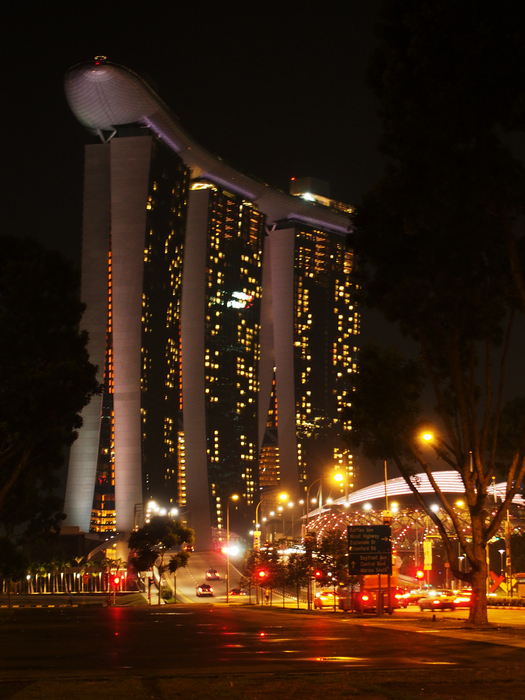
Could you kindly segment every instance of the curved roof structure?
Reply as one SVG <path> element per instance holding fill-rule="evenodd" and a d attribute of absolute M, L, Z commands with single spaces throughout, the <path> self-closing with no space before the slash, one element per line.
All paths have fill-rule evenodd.
<path fill-rule="evenodd" d="M 386 490 L 389 499 L 402 496 L 412 496 L 412 492 L 403 477 L 396 477 L 386 482 L 382 481 L 353 492 L 346 497 L 340 497 L 333 500 L 330 506 L 324 505 L 322 509 L 310 509 L 310 516 L 312 517 L 330 509 L 333 504 L 348 508 L 357 507 L 366 502 L 378 500 L 384 502 Z M 446 494 L 465 494 L 464 485 L 458 472 L 452 470 L 433 472 L 434 478 L 441 491 Z M 426 474 L 422 473 L 413 476 L 418 490 L 421 494 L 435 494 L 434 490 Z M 501 482 L 496 484 L 490 492 L 494 494 L 495 500 L 504 500 L 507 487 L 506 482 Z M 525 500 L 522 495 L 518 494 L 513 498 L 513 504 L 525 507 Z"/>
<path fill-rule="evenodd" d="M 280 192 L 239 172 L 210 153 L 189 136 L 180 124 L 177 118 L 147 83 L 139 76 L 125 67 L 103 60 L 95 60 L 72 67 L 65 76 L 65 91 L 69 106 L 81 124 L 93 134 L 97 134 L 104 140 L 111 137 L 120 126 L 133 125 L 149 129 L 179 155 L 190 169 L 194 178 L 208 179 L 258 205 L 267 215 L 270 224 L 286 219 L 297 220 L 312 226 L 318 226 L 345 235 L 349 230 L 348 218 L 329 209 Z"/>

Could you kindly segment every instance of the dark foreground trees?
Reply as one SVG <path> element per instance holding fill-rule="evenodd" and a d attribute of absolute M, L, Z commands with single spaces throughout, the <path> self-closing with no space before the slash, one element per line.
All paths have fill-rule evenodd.
<path fill-rule="evenodd" d="M 387 176 L 367 195 L 356 217 L 358 251 L 368 270 L 367 300 L 418 344 L 421 368 L 382 352 L 364 354 L 353 403 L 354 444 L 361 444 L 377 458 L 393 458 L 419 502 L 440 531 L 455 576 L 473 585 L 474 599 L 469 619 L 476 624 L 486 623 L 486 543 L 497 531 L 513 497 L 521 487 L 525 466 L 525 414 L 514 411 L 514 430 L 520 438 L 502 448 L 505 371 L 515 315 L 525 310 L 520 218 L 525 204 L 525 170 L 509 146 L 509 132 L 523 130 L 525 123 L 525 47 L 512 19 L 519 3 L 504 0 L 497 4 L 488 0 L 386 1 L 378 26 L 379 45 L 371 66 L 371 81 L 381 102 L 383 133 L 380 148 L 388 159 Z M 432 477 L 430 450 L 463 478 L 471 526 L 470 534 L 463 531 L 447 498 L 439 490 Z M 452 522 L 471 569 L 468 573 L 458 571 L 450 540 L 441 522 L 417 487 L 416 471 L 426 472 Z M 433 390 L 435 402 L 430 448 L 424 448 L 418 433 L 418 400 L 422 371 Z M 505 500 L 489 504 L 488 493 L 498 462 L 507 477 Z"/>
<path fill-rule="evenodd" d="M 79 300 L 78 277 L 72 266 L 57 253 L 46 250 L 33 241 L 14 237 L 0 236 L 0 527 L 8 537 L 35 535 L 56 528 L 60 521 L 62 504 L 53 493 L 57 483 L 56 474 L 64 459 L 64 449 L 75 439 L 75 430 L 81 426 L 80 412 L 97 390 L 96 368 L 90 363 L 86 347 L 87 335 L 78 329 L 84 307 Z"/>

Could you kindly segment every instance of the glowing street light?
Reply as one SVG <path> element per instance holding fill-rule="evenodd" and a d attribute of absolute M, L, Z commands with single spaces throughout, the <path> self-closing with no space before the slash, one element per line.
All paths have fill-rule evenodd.
<path fill-rule="evenodd" d="M 344 478 L 346 477 L 340 472 L 336 472 L 334 476 L 334 480 L 341 484 L 341 482 L 344 482 L 345 494 L 345 502 L 349 501 L 348 500 L 348 477 Z"/>
<path fill-rule="evenodd" d="M 269 498 L 270 494 L 263 496 L 256 506 L 256 515 L 255 519 L 256 523 L 255 525 L 256 531 L 260 527 L 258 518 L 259 508 L 263 501 Z M 286 492 L 281 492 L 277 497 L 282 503 L 288 500 L 289 496 Z"/>
<path fill-rule="evenodd" d="M 501 559 L 500 568 L 500 575 L 502 575 L 504 571 L 504 557 L 503 559 L 506 550 L 504 549 L 500 549 L 497 551 L 499 551 Z"/>
<path fill-rule="evenodd" d="M 317 483 L 321 481 L 321 478 L 319 478 L 315 480 L 308 486 L 307 490 L 306 499 L 306 531 L 308 530 L 309 514 L 309 493 L 312 486 Z"/>

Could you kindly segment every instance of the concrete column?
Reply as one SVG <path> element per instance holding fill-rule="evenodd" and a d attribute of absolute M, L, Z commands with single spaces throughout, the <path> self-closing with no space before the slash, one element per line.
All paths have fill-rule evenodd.
<path fill-rule="evenodd" d="M 134 524 L 134 506 L 143 501 L 142 481 L 141 416 L 141 351 L 143 272 L 147 203 L 152 142 L 151 136 L 144 137 L 116 138 L 111 141 L 111 191 L 113 295 L 114 410 L 115 414 L 115 480 L 116 526 L 118 532 L 132 532 Z"/>
<path fill-rule="evenodd" d="M 100 144 L 86 146 L 84 181 L 81 298 L 87 306 L 80 326 L 89 332 L 89 345 L 90 361 L 98 367 L 97 381 L 102 382 L 105 358 L 108 294 L 108 267 L 110 220 L 110 196 L 109 145 Z M 67 516 L 65 525 L 76 526 L 88 533 L 90 526 L 99 444 L 102 397 L 97 395 L 82 412 L 83 424 L 71 449 L 69 463 L 64 510 Z"/>
<path fill-rule="evenodd" d="M 291 229 L 270 231 L 270 256 L 272 288 L 273 322 L 278 410 L 278 434 L 281 487 L 294 497 L 298 491 L 299 476 L 297 455 L 295 378 L 294 369 L 294 274 L 295 230 Z"/>
<path fill-rule="evenodd" d="M 186 477 L 186 492 L 189 511 L 189 524 L 195 531 L 195 548 L 201 551 L 212 549 L 210 494 L 208 474 L 205 387 L 205 326 L 206 304 L 205 294 L 209 207 L 209 194 L 207 190 L 190 191 L 185 244 L 181 310 L 181 324 L 184 432 Z"/>

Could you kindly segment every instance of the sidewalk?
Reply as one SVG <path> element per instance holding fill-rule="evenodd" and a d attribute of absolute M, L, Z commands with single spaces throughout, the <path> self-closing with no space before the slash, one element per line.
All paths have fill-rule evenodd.
<path fill-rule="evenodd" d="M 397 610 L 392 615 L 374 616 L 375 615 L 353 617 L 347 620 L 352 624 L 374 627 L 393 628 L 413 633 L 428 634 L 466 640 L 483 642 L 498 645 L 525 648 L 525 620 L 516 622 L 490 622 L 490 609 L 489 613 L 489 625 L 485 628 L 471 628 L 467 626 L 467 610 L 463 616 L 459 617 L 454 613 L 441 613 L 437 612 L 429 614 L 413 613 Z"/>

